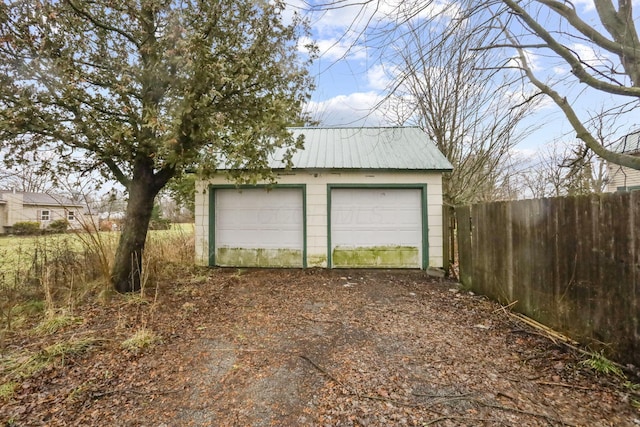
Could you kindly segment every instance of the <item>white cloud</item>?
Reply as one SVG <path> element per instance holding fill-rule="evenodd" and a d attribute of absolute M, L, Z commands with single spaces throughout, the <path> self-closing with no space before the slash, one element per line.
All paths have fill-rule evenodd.
<path fill-rule="evenodd" d="M 369 68 L 367 71 L 368 86 L 372 89 L 377 90 L 388 90 L 391 82 L 396 71 L 394 67 L 388 67 L 384 65 L 379 64 Z"/>
<path fill-rule="evenodd" d="M 432 2 L 423 2 L 416 0 L 376 0 L 372 1 L 352 0 L 344 0 L 335 3 L 334 8 L 318 6 L 316 10 L 308 14 L 312 26 L 318 33 L 321 38 L 332 37 L 338 34 L 347 34 L 351 37 L 356 38 L 368 28 L 377 28 L 392 22 L 397 23 L 410 19 L 432 19 L 437 16 L 452 17 L 459 11 L 459 6 L 454 2 L 447 0 L 436 0 Z M 299 0 L 294 0 L 292 4 L 296 7 L 303 7 Z"/>
<path fill-rule="evenodd" d="M 314 119 L 319 121 L 321 126 L 378 126 L 393 125 L 384 116 L 382 112 L 375 108 L 385 99 L 381 95 L 375 92 L 358 92 L 345 95 L 340 95 L 324 101 L 317 102 L 313 101 L 308 104 L 307 109 L 311 114 Z"/>
<path fill-rule="evenodd" d="M 595 51 L 592 46 L 583 44 L 575 43 L 571 48 L 578 56 L 581 61 L 585 62 L 590 65 L 596 66 L 602 63 L 602 56 Z"/>
<path fill-rule="evenodd" d="M 530 50 L 523 50 L 523 51 L 528 67 L 534 72 L 546 70 L 547 68 L 544 64 L 544 59 L 539 55 L 535 53 Z M 517 53 L 514 49 L 513 54 L 514 56 L 507 62 L 506 67 L 509 68 L 509 67 L 520 68 L 522 65 L 519 56 L 517 56 Z"/>

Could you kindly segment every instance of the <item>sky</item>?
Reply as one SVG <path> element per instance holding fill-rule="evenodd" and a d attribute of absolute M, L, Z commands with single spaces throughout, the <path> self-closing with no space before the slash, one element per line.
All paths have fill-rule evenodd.
<path fill-rule="evenodd" d="M 383 100 L 390 80 L 389 75 L 390 66 L 380 59 L 380 53 L 387 53 L 391 47 L 379 38 L 373 37 L 380 30 L 393 25 L 394 11 L 399 7 L 407 8 L 410 1 L 384 0 L 369 2 L 364 8 L 358 0 L 339 0 L 338 7 L 309 14 L 313 32 L 312 36 L 320 51 L 320 56 L 311 71 L 316 77 L 317 85 L 308 109 L 315 119 L 325 126 L 375 126 L 396 125 L 374 108 Z M 547 98 L 542 101 L 531 116 L 524 122 L 523 126 L 534 125 L 539 128 L 518 145 L 517 150 L 528 155 L 535 153 L 542 145 L 558 141 L 575 142 L 575 133 L 560 110 Z M 559 86 L 565 90 L 570 103 L 586 118 L 592 117 L 596 112 L 615 102 L 619 102 L 596 92 L 583 90 L 579 85 L 561 82 Z M 559 62 L 531 53 L 529 60 L 533 68 L 543 79 L 560 79 L 570 74 L 567 66 Z M 456 9 L 456 3 L 436 0 L 433 7 L 420 11 L 414 19 L 424 19 L 440 12 L 449 17 Z M 612 140 L 640 127 L 640 119 L 637 112 L 631 112 L 623 123 L 612 129 Z M 593 5 L 590 0 L 579 0 L 575 3 L 579 13 L 589 22 L 594 22 L 595 16 Z M 584 58 L 595 58 L 594 50 L 576 41 L 570 46 Z M 301 0 L 289 0 L 288 4 L 301 10 L 309 10 L 309 5 Z"/>

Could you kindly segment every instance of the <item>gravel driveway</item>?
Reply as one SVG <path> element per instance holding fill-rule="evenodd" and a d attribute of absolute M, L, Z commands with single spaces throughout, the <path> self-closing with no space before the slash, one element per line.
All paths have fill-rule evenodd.
<path fill-rule="evenodd" d="M 75 402 L 58 401 L 58 406 L 31 411 L 37 425 L 236 426 L 431 426 L 640 426 L 639 396 L 623 379 L 594 373 L 572 351 L 554 343 L 507 314 L 499 305 L 459 289 L 458 284 L 430 277 L 419 271 L 357 270 L 216 270 L 205 270 L 160 288 L 153 311 L 121 314 L 124 319 L 144 318 L 147 325 L 162 336 L 162 343 L 136 356 L 106 348 L 73 363 L 40 387 L 40 393 L 54 393 L 55 378 L 68 382 L 68 388 L 93 374 L 93 392 L 77 393 Z M 86 322 L 107 325 L 114 312 L 107 311 Z M 93 372 L 100 365 L 110 364 L 108 381 Z M 118 356 L 122 366 L 113 366 Z"/>

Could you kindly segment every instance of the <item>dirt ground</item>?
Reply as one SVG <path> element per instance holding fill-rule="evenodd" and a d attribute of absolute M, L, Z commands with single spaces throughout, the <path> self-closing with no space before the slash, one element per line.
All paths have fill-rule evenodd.
<path fill-rule="evenodd" d="M 5 356 L 27 348 L 36 351 L 55 341 L 88 336 L 96 338 L 96 344 L 20 382 L 15 398 L 1 403 L 0 416 L 6 426 L 404 426 L 640 426 L 639 396 L 625 379 L 594 373 L 574 352 L 539 335 L 538 331 L 513 319 L 495 303 L 460 290 L 456 284 L 415 271 L 264 270 L 202 269 L 147 293 L 146 300 L 116 297 L 108 303 L 94 303 L 77 310 L 83 321 L 45 339 L 18 333 L 5 344 Z M 124 349 L 120 343 L 141 327 L 155 332 L 162 340 L 139 352 Z"/>

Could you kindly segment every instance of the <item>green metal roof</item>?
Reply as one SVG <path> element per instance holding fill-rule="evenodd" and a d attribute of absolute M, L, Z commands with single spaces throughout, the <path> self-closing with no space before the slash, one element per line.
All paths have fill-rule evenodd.
<path fill-rule="evenodd" d="M 326 127 L 299 127 L 290 129 L 294 136 L 304 135 L 304 148 L 295 152 L 292 159 L 294 169 L 375 169 L 398 170 L 428 170 L 447 171 L 453 169 L 451 164 L 422 130 L 416 127 L 357 127 L 348 128 Z M 285 166 L 282 161 L 284 149 L 277 149 L 271 157 L 270 168 L 281 169 Z"/>

